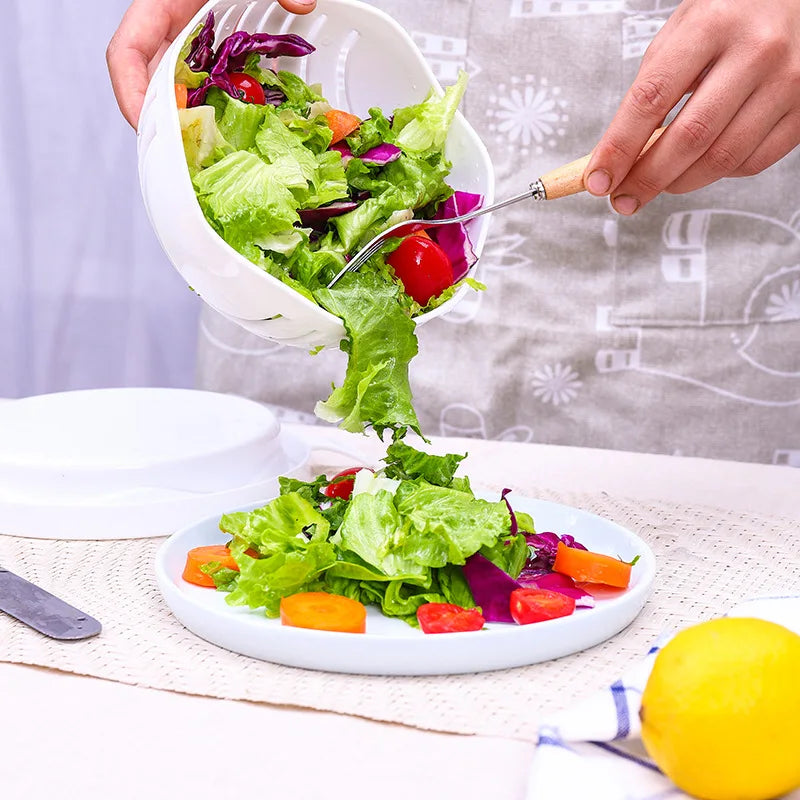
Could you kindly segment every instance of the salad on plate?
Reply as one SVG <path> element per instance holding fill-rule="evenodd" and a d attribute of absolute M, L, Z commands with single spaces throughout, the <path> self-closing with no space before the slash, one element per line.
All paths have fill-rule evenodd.
<path fill-rule="evenodd" d="M 589 551 L 571 536 L 535 531 L 533 518 L 513 509 L 506 489 L 496 501 L 475 495 L 468 478 L 455 475 L 463 455 L 429 455 L 397 439 L 388 446 L 382 469 L 351 468 L 330 479 L 323 475 L 310 482 L 281 477 L 280 495 L 259 509 L 222 515 L 219 528 L 230 537 L 229 543 L 190 549 L 182 577 L 186 582 L 227 592 L 227 604 L 260 610 L 290 626 L 357 633 L 366 631 L 366 605 L 378 606 L 384 615 L 401 619 L 429 634 L 478 631 L 488 622 L 526 625 L 581 613 L 594 606 L 595 597 L 626 591 L 635 562 Z"/>
<path fill-rule="evenodd" d="M 340 345 L 349 357 L 344 380 L 315 411 L 321 417 L 351 431 L 419 429 L 409 383 L 409 363 L 417 352 L 414 317 L 447 301 L 464 283 L 483 288 L 467 275 L 476 259 L 466 228 L 458 223 L 390 242 L 357 272 L 345 274 L 331 289 L 328 285 L 362 244 L 390 225 L 412 218 L 450 218 L 479 207 L 482 196 L 455 190 L 446 182 L 451 166 L 445 154 L 446 136 L 466 87 L 466 73 L 441 93 L 433 91 L 419 104 L 387 111 L 373 107 L 363 119 L 327 103 L 320 86 L 309 85 L 293 72 L 271 69 L 278 57 L 303 58 L 315 49 L 297 34 L 277 35 L 237 31 L 215 45 L 214 14 L 210 11 L 204 23 L 187 39 L 178 59 L 175 77 L 176 99 L 187 166 L 198 201 L 208 223 L 231 247 L 269 274 L 342 319 L 347 336 Z"/>

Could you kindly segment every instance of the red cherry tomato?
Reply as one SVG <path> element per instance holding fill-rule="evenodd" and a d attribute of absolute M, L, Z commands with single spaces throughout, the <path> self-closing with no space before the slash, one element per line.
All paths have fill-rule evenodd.
<path fill-rule="evenodd" d="M 265 94 L 263 88 L 255 78 L 245 73 L 232 73 L 228 77 L 235 88 L 239 91 L 241 101 L 261 105 L 265 104 Z"/>
<path fill-rule="evenodd" d="M 422 306 L 427 305 L 429 301 L 454 283 L 452 266 L 449 259 L 443 249 L 428 237 L 415 235 L 404 239 L 397 249 L 388 256 L 387 261 L 392 267 L 396 275 L 402 282 L 407 294 Z"/>
<path fill-rule="evenodd" d="M 352 493 L 354 484 L 354 477 L 347 476 L 353 476 L 364 467 L 352 467 L 344 470 L 335 475 L 327 486 L 322 491 L 327 497 L 334 498 L 349 499 Z"/>
<path fill-rule="evenodd" d="M 417 619 L 423 632 L 427 634 L 475 631 L 482 629 L 485 623 L 485 619 L 477 608 L 467 609 L 454 604 L 444 603 L 428 603 L 419 607 L 417 611 Z"/>
<path fill-rule="evenodd" d="M 574 611 L 576 606 L 574 598 L 554 591 L 531 588 L 522 588 L 512 591 L 510 599 L 510 611 L 512 616 L 517 623 L 523 625 L 571 615 Z"/>

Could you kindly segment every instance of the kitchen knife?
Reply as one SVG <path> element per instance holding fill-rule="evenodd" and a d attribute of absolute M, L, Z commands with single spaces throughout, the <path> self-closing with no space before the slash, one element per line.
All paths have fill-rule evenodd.
<path fill-rule="evenodd" d="M 0 610 L 49 637 L 60 640 L 78 640 L 95 636 L 101 632 L 102 626 L 97 620 L 41 588 L 0 566 Z"/>

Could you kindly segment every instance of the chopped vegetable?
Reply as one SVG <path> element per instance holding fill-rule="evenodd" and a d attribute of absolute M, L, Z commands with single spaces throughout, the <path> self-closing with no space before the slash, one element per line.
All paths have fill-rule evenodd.
<path fill-rule="evenodd" d="M 557 552 L 553 567 L 554 571 L 567 575 L 577 582 L 599 583 L 621 588 L 628 588 L 630 581 L 632 565 L 614 557 L 585 550 L 576 549 L 559 542 L 557 548 Z"/>
<path fill-rule="evenodd" d="M 283 625 L 302 628 L 350 633 L 366 633 L 366 608 L 361 602 L 344 596 L 322 592 L 305 592 L 282 598 L 280 602 L 280 618 Z"/>
<path fill-rule="evenodd" d="M 466 609 L 454 604 L 446 603 L 428 603 L 419 607 L 417 611 L 417 619 L 423 632 L 429 634 L 464 632 L 481 630 L 484 626 L 485 619 L 477 608 Z"/>
<path fill-rule="evenodd" d="M 453 271 L 449 260 L 443 249 L 429 238 L 414 235 L 406 238 L 386 259 L 393 269 L 396 276 L 402 282 L 405 292 L 423 307 L 453 284 Z"/>
<path fill-rule="evenodd" d="M 470 238 L 463 222 L 434 228 L 434 239 L 447 255 L 451 263 L 454 281 L 461 280 L 477 260 Z M 434 219 L 447 219 L 469 213 L 481 206 L 483 199 L 482 195 L 458 191 L 441 204 L 435 215 Z"/>
<path fill-rule="evenodd" d="M 576 605 L 575 599 L 559 592 L 542 589 L 520 588 L 512 592 L 510 600 L 510 614 L 518 624 L 523 625 L 539 622 L 571 615 L 575 611 Z"/>
<path fill-rule="evenodd" d="M 183 580 L 196 585 L 206 587 L 216 587 L 212 576 L 200 568 L 209 564 L 218 564 L 220 568 L 228 569 L 239 572 L 239 568 L 228 547 L 223 545 L 209 545 L 193 548 L 187 554 L 186 564 L 182 576 Z"/>
<path fill-rule="evenodd" d="M 355 475 L 364 467 L 353 467 L 341 471 L 334 476 L 331 481 L 323 490 L 323 494 L 331 498 L 337 497 L 343 499 L 348 500 L 352 493 L 355 480 Z"/>
<path fill-rule="evenodd" d="M 263 88 L 257 80 L 251 76 L 245 73 L 233 73 L 229 75 L 231 83 L 239 93 L 239 98 L 244 102 L 260 105 L 265 105 L 265 93 Z"/>
<path fill-rule="evenodd" d="M 359 126 L 361 122 L 360 118 L 354 115 L 344 111 L 336 109 L 331 109 L 324 114 L 328 124 L 333 133 L 332 143 L 336 143 L 341 141 L 347 136 L 354 132 Z"/>
<path fill-rule="evenodd" d="M 583 607 L 590 608 L 595 606 L 595 598 L 588 590 L 577 586 L 571 578 L 565 575 L 552 572 L 532 578 L 522 576 L 517 580 L 523 587 L 545 589 L 558 592 L 573 598 L 576 603 L 576 607 Z"/>
<path fill-rule="evenodd" d="M 544 532 L 540 533 L 526 532 L 525 536 L 529 548 L 530 554 L 520 577 L 526 579 L 538 576 L 552 571 L 558 545 L 561 541 L 568 547 L 585 550 L 585 546 L 576 541 L 573 536 L 566 534 L 561 536 L 552 532 Z"/>
<path fill-rule="evenodd" d="M 175 86 L 176 104 L 179 109 L 185 109 L 187 106 L 188 88 L 186 84 L 176 82 Z"/>
<path fill-rule="evenodd" d="M 509 623 L 514 622 L 509 606 L 510 598 L 513 592 L 520 588 L 520 584 L 509 575 L 481 554 L 477 553 L 469 558 L 463 568 L 464 574 L 475 602 L 482 610 L 487 621 Z"/>

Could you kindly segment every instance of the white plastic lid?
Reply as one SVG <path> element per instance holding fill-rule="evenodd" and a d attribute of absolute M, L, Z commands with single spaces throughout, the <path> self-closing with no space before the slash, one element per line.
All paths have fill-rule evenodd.
<path fill-rule="evenodd" d="M 76 391 L 38 396 L 0 403 L 0 533 L 41 538 L 86 539 L 138 538 L 165 535 L 196 519 L 265 499 L 278 490 L 277 477 L 293 473 L 308 460 L 309 450 L 305 442 L 282 431 L 273 414 L 263 405 L 237 396 L 182 389 L 138 388 Z"/>

